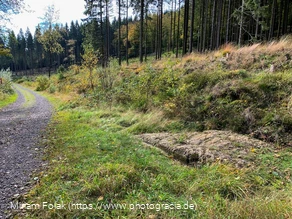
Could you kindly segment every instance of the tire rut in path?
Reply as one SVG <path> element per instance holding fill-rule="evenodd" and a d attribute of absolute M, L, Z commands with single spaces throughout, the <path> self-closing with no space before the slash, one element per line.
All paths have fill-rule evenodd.
<path fill-rule="evenodd" d="M 31 186 L 31 178 L 33 173 L 41 168 L 42 162 L 40 155 L 42 150 L 38 145 L 40 138 L 50 119 L 52 112 L 52 107 L 48 101 L 43 97 L 30 90 L 18 85 L 14 85 L 15 89 L 18 94 L 18 98 L 16 102 L 0 110 L 0 219 L 8 217 L 7 212 L 11 207 L 12 198 L 28 191 Z"/>

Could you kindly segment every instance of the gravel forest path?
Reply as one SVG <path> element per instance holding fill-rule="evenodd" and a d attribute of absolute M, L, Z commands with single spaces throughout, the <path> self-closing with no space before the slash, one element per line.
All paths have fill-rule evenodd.
<path fill-rule="evenodd" d="M 32 180 L 33 173 L 39 169 L 43 165 L 41 157 L 41 152 L 42 150 L 38 144 L 41 137 L 50 119 L 53 109 L 49 102 L 45 98 L 30 90 L 19 85 L 13 85 L 18 94 L 18 98 L 16 102 L 0 110 L 0 219 L 9 217 L 7 210 L 10 208 L 12 199 L 28 191 L 32 184 L 33 178 Z"/>

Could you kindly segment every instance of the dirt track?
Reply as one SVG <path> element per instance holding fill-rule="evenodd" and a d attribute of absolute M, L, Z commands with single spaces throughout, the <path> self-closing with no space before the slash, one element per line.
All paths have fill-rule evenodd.
<path fill-rule="evenodd" d="M 0 219 L 5 218 L 10 215 L 6 211 L 10 209 L 12 199 L 17 197 L 21 194 L 27 192 L 33 183 L 33 173 L 42 166 L 41 156 L 42 148 L 39 147 L 38 143 L 44 130 L 48 123 L 52 113 L 52 108 L 48 101 L 43 97 L 30 90 L 15 84 L 15 88 L 18 94 L 18 98 L 16 102 L 0 111 Z"/>

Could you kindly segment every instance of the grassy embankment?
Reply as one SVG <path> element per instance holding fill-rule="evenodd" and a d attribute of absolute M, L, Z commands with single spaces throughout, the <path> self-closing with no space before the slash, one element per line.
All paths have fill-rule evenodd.
<path fill-rule="evenodd" d="M 0 109 L 16 101 L 17 97 L 17 93 L 14 93 L 10 95 L 6 95 L 1 98 L 0 99 Z"/>
<path fill-rule="evenodd" d="M 2 84 L 0 84 L 0 109 L 16 101 L 17 97 L 17 93 L 14 92 L 12 88 L 11 79 L 11 72 L 8 70 L 0 70 L 0 77 L 2 80 Z"/>
<path fill-rule="evenodd" d="M 291 116 L 291 61 L 286 56 L 288 48 L 284 41 L 273 45 L 247 47 L 240 50 L 226 48 L 211 54 L 203 55 L 191 55 L 180 60 L 165 58 L 161 61 L 152 63 L 152 66 L 133 64 L 129 67 L 123 66 L 117 71 L 116 66 L 106 70 L 98 69 L 93 80 L 96 89 L 91 92 L 86 71 L 75 66 L 67 73 L 60 73 L 51 79 L 46 94 L 56 107 L 57 111 L 48 129 L 48 135 L 44 143 L 47 147 L 45 159 L 49 162 L 49 168 L 40 174 L 40 182 L 23 200 L 28 203 L 64 203 L 67 209 L 69 203 L 92 204 L 100 206 L 99 210 L 77 209 L 70 211 L 66 209 L 47 209 L 27 210 L 26 214 L 31 218 L 61 218 L 66 217 L 121 218 L 292 218 L 291 148 L 282 146 L 290 144 Z M 275 143 L 278 147 L 277 151 L 256 152 L 259 160 L 252 167 L 240 169 L 217 163 L 197 168 L 183 166 L 158 150 L 144 146 L 132 135 L 143 132 L 204 130 L 206 129 L 229 129 L 242 133 L 248 133 L 267 141 Z M 157 210 L 160 204 L 195 204 L 197 210 Z M 125 209 L 107 209 L 103 204 L 126 204 Z M 139 209 L 138 204 L 148 204 L 154 209 Z M 33 87 L 36 82 L 28 82 Z M 271 65 L 276 69 L 269 71 Z M 226 60 L 226 53 L 230 54 Z"/>

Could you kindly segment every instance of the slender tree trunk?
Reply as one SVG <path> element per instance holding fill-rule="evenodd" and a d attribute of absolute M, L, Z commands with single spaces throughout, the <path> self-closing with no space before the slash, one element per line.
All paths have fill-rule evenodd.
<path fill-rule="evenodd" d="M 160 21 L 159 19 L 160 23 L 159 21 L 160 31 L 160 35 L 159 39 L 160 43 L 159 54 L 159 59 L 161 59 L 162 55 L 162 45 L 163 47 L 162 37 L 163 25 L 162 27 L 163 23 L 163 0 L 161 0 L 160 5 Z"/>
<path fill-rule="evenodd" d="M 129 64 L 128 50 L 129 36 L 129 32 L 128 34 L 129 30 L 129 24 L 128 26 L 129 22 L 128 15 L 129 4 L 128 0 L 126 0 L 126 62 L 128 66 Z"/>
<path fill-rule="evenodd" d="M 191 15 L 191 19 L 190 34 L 189 49 L 189 53 L 192 53 L 193 47 L 193 38 L 194 28 L 195 8 L 195 0 L 192 0 L 192 6 Z"/>
<path fill-rule="evenodd" d="M 102 44 L 101 48 L 102 52 L 101 50 L 102 58 L 102 66 L 105 67 L 105 51 L 104 47 L 105 47 L 104 41 L 103 28 L 102 12 L 102 5 L 100 2 L 100 36 Z"/>
<path fill-rule="evenodd" d="M 290 17 L 290 33 L 292 33 L 292 19 Z M 289 14 L 291 10 L 288 8 L 288 12 Z M 288 5 L 289 7 L 289 4 Z"/>
<path fill-rule="evenodd" d="M 244 9 L 244 4 L 245 4 L 244 0 L 242 0 L 241 12 L 240 23 L 239 34 L 239 38 L 238 42 L 239 48 L 242 44 L 242 35 L 243 23 Z"/>
<path fill-rule="evenodd" d="M 34 64 L 33 61 L 34 63 L 34 58 L 32 50 L 30 50 L 31 62 L 31 72 L 33 75 L 34 71 Z"/>
<path fill-rule="evenodd" d="M 172 42 L 173 48 L 173 52 L 174 54 L 175 46 L 175 42 L 176 28 L 176 12 L 177 14 L 176 5 L 176 1 L 178 0 L 174 0 L 174 15 L 173 30 L 173 37 Z"/>
<path fill-rule="evenodd" d="M 157 31 L 156 36 L 157 46 L 156 59 L 161 59 L 162 51 L 162 15 L 163 11 L 162 13 L 163 8 L 162 7 L 163 1 L 160 0 L 158 3 L 157 8 L 157 24 L 156 22 L 157 27 Z"/>
<path fill-rule="evenodd" d="M 106 10 L 105 9 L 106 14 L 105 19 L 105 43 L 106 41 L 105 46 L 105 63 L 106 67 L 108 65 L 109 57 L 109 24 L 108 19 L 109 21 L 108 12 L 108 0 L 105 0 L 105 4 Z"/>
<path fill-rule="evenodd" d="M 217 26 L 217 30 L 216 34 L 217 32 L 216 41 L 216 48 L 219 48 L 220 44 L 220 39 L 221 27 L 222 11 L 223 4 L 223 0 L 219 0 L 218 3 L 219 3 L 218 6 L 218 11 Z"/>
<path fill-rule="evenodd" d="M 90 79 L 90 86 L 92 90 L 94 90 L 94 86 L 93 81 L 92 70 L 94 69 L 90 68 L 90 77 L 89 75 Z"/>
<path fill-rule="evenodd" d="M 140 34 L 139 51 L 140 63 L 144 62 L 143 61 L 143 35 L 144 27 L 143 29 L 144 19 L 144 0 L 141 0 L 140 11 Z"/>
<path fill-rule="evenodd" d="M 225 40 L 226 44 L 229 42 L 229 34 L 230 20 L 231 6 L 231 0 L 228 0 L 228 10 L 227 14 L 226 29 L 226 42 Z"/>
<path fill-rule="evenodd" d="M 157 57 L 158 61 L 160 59 L 161 49 L 161 27 L 160 25 L 161 21 L 160 23 L 161 17 L 161 2 L 160 0 L 158 1 L 157 12 Z"/>
<path fill-rule="evenodd" d="M 283 21 L 283 26 L 282 33 L 283 35 L 287 33 L 288 32 L 287 30 L 288 24 L 288 20 L 289 4 L 289 0 L 285 0 L 284 14 Z"/>
<path fill-rule="evenodd" d="M 107 21 L 106 19 L 107 25 L 107 63 L 108 65 L 110 54 L 110 25 L 109 16 L 109 12 L 107 9 Z M 108 6 L 107 7 L 108 9 Z"/>
<path fill-rule="evenodd" d="M 185 0 L 184 11 L 184 25 L 183 42 L 183 55 L 187 53 L 187 47 L 188 33 L 188 29 L 189 13 L 189 0 Z"/>
<path fill-rule="evenodd" d="M 145 53 L 144 51 L 145 55 L 145 59 L 144 57 L 145 63 L 147 60 L 147 30 L 148 26 L 147 21 L 148 20 L 147 17 L 148 15 L 147 14 L 148 10 L 147 12 L 147 6 L 145 9 L 145 35 L 144 33 L 145 39 L 144 45 Z"/>
<path fill-rule="evenodd" d="M 204 27 L 205 27 L 203 22 L 204 16 L 205 18 L 204 14 L 205 4 L 205 0 L 203 0 L 201 1 L 200 14 L 200 20 L 201 24 L 199 29 L 198 40 L 198 51 L 201 52 L 202 52 L 203 48 L 203 35 Z"/>
<path fill-rule="evenodd" d="M 118 0 L 118 62 L 121 67 L 121 0 Z"/>
<path fill-rule="evenodd" d="M 170 19 L 170 23 L 169 38 L 168 47 L 168 51 L 169 53 L 172 49 L 172 33 L 173 17 L 173 0 L 171 0 L 171 6 Z"/>
<path fill-rule="evenodd" d="M 273 38 L 274 32 L 275 17 L 276 1 L 277 0 L 273 0 L 272 9 L 271 14 L 272 12 L 270 22 L 270 28 L 268 40 L 271 40 Z"/>
<path fill-rule="evenodd" d="M 257 15 L 256 19 L 256 23 L 255 36 L 255 40 L 257 41 L 258 40 L 258 36 L 259 24 L 259 15 Z"/>
<path fill-rule="evenodd" d="M 49 52 L 49 79 L 51 75 L 52 58 L 52 54 L 53 53 Z"/>
<path fill-rule="evenodd" d="M 156 56 L 155 57 L 157 61 L 159 57 L 159 10 L 157 7 L 157 12 L 156 27 L 155 42 L 155 54 Z"/>
<path fill-rule="evenodd" d="M 282 19 L 283 9 L 283 5 L 284 7 L 283 1 L 280 1 L 280 9 L 278 22 L 277 37 L 279 39 L 281 31 Z"/>
<path fill-rule="evenodd" d="M 181 0 L 177 0 L 179 1 L 178 4 L 178 22 L 177 33 L 177 37 L 176 41 L 177 39 L 176 46 L 176 58 L 178 58 L 179 43 L 180 28 L 180 6 Z"/>
<path fill-rule="evenodd" d="M 202 19 L 203 23 L 202 28 L 203 37 L 202 42 L 202 50 L 200 51 L 205 51 L 206 42 L 207 38 L 206 40 L 207 32 L 207 26 L 208 10 L 209 0 L 203 0 L 204 4 L 203 9 L 203 18 L 205 19 Z"/>
<path fill-rule="evenodd" d="M 213 47 L 215 27 L 215 23 L 216 9 L 217 4 L 215 3 L 218 1 L 214 1 L 213 3 L 212 18 L 211 28 L 210 43 L 210 48 L 211 50 L 215 47 Z"/>

